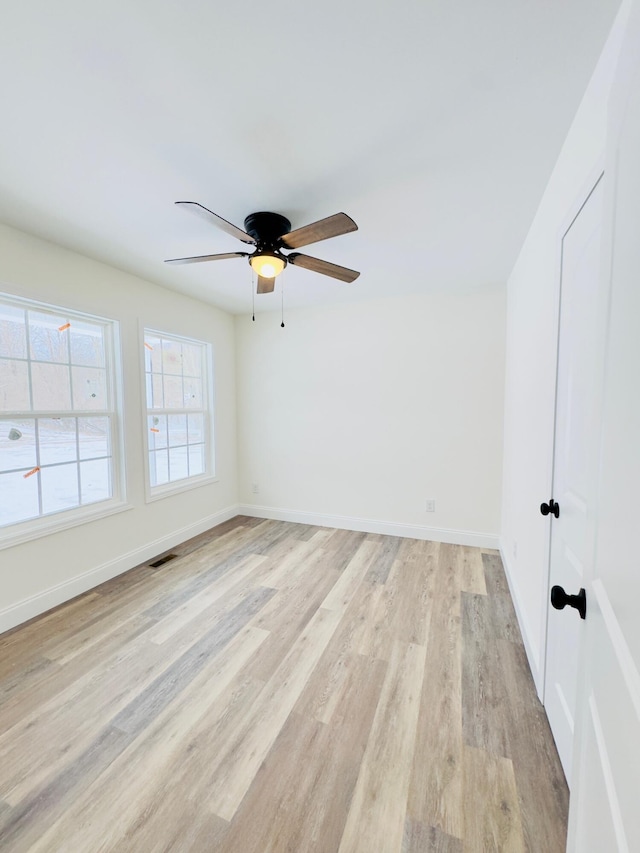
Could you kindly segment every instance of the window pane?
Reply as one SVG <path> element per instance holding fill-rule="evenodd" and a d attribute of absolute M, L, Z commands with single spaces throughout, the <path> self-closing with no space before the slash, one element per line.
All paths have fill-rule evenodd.
<path fill-rule="evenodd" d="M 16 523 L 39 516 L 38 495 L 38 473 L 24 479 L 23 473 L 15 473 L 11 474 L 0 474 L 0 526 Z"/>
<path fill-rule="evenodd" d="M 34 362 L 31 367 L 33 392 L 33 401 L 34 409 L 47 410 L 71 410 L 71 400 L 69 374 L 69 368 L 65 365 L 38 363 Z"/>
<path fill-rule="evenodd" d="M 93 418 L 78 418 L 79 455 L 80 459 L 87 459 L 93 457 L 110 456 L 110 425 L 109 418 L 105 417 L 97 417 Z"/>
<path fill-rule="evenodd" d="M 7 305 L 0 305 L 0 356 L 12 358 L 26 358 L 27 353 L 26 342 L 26 327 L 25 310 Z"/>
<path fill-rule="evenodd" d="M 77 464 L 73 463 L 49 468 L 43 467 L 40 472 L 43 508 L 44 514 L 79 506 Z"/>
<path fill-rule="evenodd" d="M 150 480 L 151 486 L 161 485 L 167 483 L 169 479 L 168 474 L 168 450 L 158 450 L 149 452 L 149 458 Z"/>
<path fill-rule="evenodd" d="M 189 467 L 189 472 L 190 476 L 194 476 L 205 473 L 204 454 L 204 445 L 190 445 L 188 449 Z"/>
<path fill-rule="evenodd" d="M 31 408 L 29 400 L 28 371 L 27 362 L 0 359 L 0 411 L 27 411 Z"/>
<path fill-rule="evenodd" d="M 196 345 L 182 344 L 182 355 L 183 371 L 185 376 L 196 376 L 198 377 L 202 375 L 202 357 L 203 347 Z"/>
<path fill-rule="evenodd" d="M 188 456 L 187 447 L 178 447 L 170 448 L 169 453 L 169 460 L 170 480 L 173 481 L 185 478 L 189 476 L 188 463 Z"/>
<path fill-rule="evenodd" d="M 153 415 L 148 417 L 149 437 L 149 449 L 159 449 L 167 447 L 168 440 L 167 433 L 167 415 Z"/>
<path fill-rule="evenodd" d="M 168 415 L 168 428 L 169 446 L 186 445 L 187 441 L 187 419 L 186 415 Z"/>
<path fill-rule="evenodd" d="M 184 408 L 182 380 L 181 376 L 172 376 L 164 375 L 164 408 Z"/>
<path fill-rule="evenodd" d="M 162 364 L 164 374 L 182 375 L 182 346 L 181 342 L 163 339 L 162 344 Z"/>
<path fill-rule="evenodd" d="M 103 410 L 108 408 L 106 381 L 106 371 L 98 368 L 82 367 L 72 367 L 74 410 Z"/>
<path fill-rule="evenodd" d="M 162 373 L 162 350 L 160 338 L 156 336 L 145 334 L 145 357 L 145 370 L 151 371 L 155 373 Z"/>
<path fill-rule="evenodd" d="M 38 422 L 40 449 L 40 465 L 48 465 L 77 460 L 76 433 L 76 418 L 62 418 L 58 419 L 42 418 Z"/>
<path fill-rule="evenodd" d="M 152 374 L 147 385 L 148 392 L 151 391 L 151 396 L 147 398 L 147 404 L 148 408 L 163 408 L 163 403 L 164 399 L 163 394 L 162 375 L 158 374 Z"/>
<path fill-rule="evenodd" d="M 149 412 L 148 439 L 151 486 L 183 480 L 191 476 L 200 476 L 206 472 L 206 466 L 208 434 L 206 429 L 207 417 L 203 410 L 205 403 L 206 392 L 204 380 L 206 345 L 196 341 L 191 342 L 145 331 L 145 360 L 147 405 Z M 157 355 L 158 342 L 162 356 L 161 371 Z M 164 415 L 153 416 L 153 409 L 164 410 Z M 193 414 L 185 414 L 184 409 L 191 409 Z M 193 444 L 194 449 L 190 455 L 189 449 Z"/>
<path fill-rule="evenodd" d="M 104 334 L 102 326 L 81 321 L 74 320 L 69 330 L 69 334 L 71 353 L 71 360 L 73 364 L 79 365 L 105 367 L 105 358 L 103 338 Z"/>
<path fill-rule="evenodd" d="M 184 402 L 183 406 L 186 408 L 202 408 L 203 404 L 202 383 L 201 379 L 197 378 L 189 378 L 185 377 L 184 382 Z"/>
<path fill-rule="evenodd" d="M 68 318 L 62 315 L 58 315 L 29 311 L 28 313 L 31 356 L 33 359 L 51 362 L 68 362 L 69 352 L 68 347 L 69 335 Z"/>
<path fill-rule="evenodd" d="M 108 460 L 102 460 L 86 461 L 80 463 L 81 491 L 82 504 L 92 503 L 109 499 L 111 495 L 110 468 Z"/>
<path fill-rule="evenodd" d="M 35 425 L 35 420 L 3 420 L 0 424 L 0 471 L 5 471 L 17 469 L 24 469 L 29 470 L 36 466 Z"/>
<path fill-rule="evenodd" d="M 188 414 L 188 435 L 190 444 L 204 442 L 204 419 L 203 414 Z"/>

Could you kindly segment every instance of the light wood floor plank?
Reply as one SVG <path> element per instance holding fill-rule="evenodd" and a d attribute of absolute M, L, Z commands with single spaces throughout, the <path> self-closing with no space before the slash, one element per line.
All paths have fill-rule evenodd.
<path fill-rule="evenodd" d="M 490 850 L 498 850 L 507 853 L 524 853 L 525 848 L 518 796 L 511 760 L 489 755 L 486 751 L 465 746 L 464 755 L 465 795 L 465 851 L 472 853 L 485 853 Z M 484 799 L 488 793 L 488 801 Z"/>
<path fill-rule="evenodd" d="M 434 584 L 436 579 L 440 547 L 439 543 L 411 540 L 406 540 L 403 548 L 393 566 L 393 578 L 398 590 L 393 610 L 390 614 L 390 630 L 393 638 L 405 642 L 420 645 L 426 645 L 434 602 Z"/>
<path fill-rule="evenodd" d="M 506 639 L 521 645 L 522 641 L 513 604 L 504 572 L 499 556 L 484 555 L 482 557 L 487 587 L 489 593 L 488 600 L 491 609 L 490 622 L 493 627 L 494 635 L 502 639 Z"/>
<path fill-rule="evenodd" d="M 345 530 L 335 530 L 325 541 L 322 547 L 331 553 L 332 565 L 336 570 L 341 572 L 349 563 L 359 546 L 369 534 L 361 532 Z"/>
<path fill-rule="evenodd" d="M 337 607 L 344 608 L 344 612 L 335 632 L 312 675 L 305 686 L 296 704 L 295 709 L 297 713 L 314 718 L 323 723 L 330 723 L 337 708 L 342 701 L 344 693 L 351 681 L 352 671 L 361 657 L 358 653 L 360 640 L 359 621 L 353 614 L 353 604 L 365 601 L 365 610 L 357 613 L 366 612 L 366 598 L 369 593 L 375 594 L 378 588 L 361 579 L 360 584 L 351 584 L 352 578 L 346 577 L 347 584 L 341 586 L 342 591 L 346 585 L 352 586 L 352 601 L 347 605 L 342 594 L 333 598 Z M 358 568 L 357 574 L 367 571 L 368 562 L 360 562 L 356 556 L 340 578 L 344 578 L 352 564 Z M 366 553 L 369 549 L 363 542 L 358 553 Z M 378 547 L 371 542 L 373 549 Z M 365 596 L 360 595 L 364 589 Z"/>
<path fill-rule="evenodd" d="M 48 644 L 71 631 L 70 623 L 79 628 L 104 606 L 101 597 L 95 593 L 88 593 L 33 620 L 0 636 L 0 682 L 15 673 L 16 669 L 29 667 L 35 659 L 41 658 Z"/>
<path fill-rule="evenodd" d="M 336 570 L 327 567 L 327 554 L 321 550 L 304 561 L 305 574 L 294 573 L 290 583 L 277 591 L 273 598 L 253 621 L 256 626 L 269 630 L 270 636 L 247 667 L 247 673 L 252 677 L 266 681 L 270 679 L 281 664 L 317 612 L 328 591 L 340 576 Z M 308 580 L 310 576 L 314 577 L 314 583 L 309 585 Z"/>
<path fill-rule="evenodd" d="M 408 801 L 408 813 L 411 818 L 427 827 L 435 827 L 455 838 L 464 838 L 464 803 L 461 668 L 460 588 L 464 577 L 464 565 L 457 557 L 456 549 L 451 546 L 441 546 L 439 552 L 438 571 L 432 594 L 433 598 L 426 662 L 422 689 L 419 721 Z"/>
<path fill-rule="evenodd" d="M 137 647 L 129 648 L 111 661 L 104 671 L 91 671 L 60 693 L 55 693 L 40 707 L 26 708 L 20 721 L 0 734 L 0 751 L 2 770 L 0 774 L 0 794 L 11 804 L 17 804 L 36 787 L 55 777 L 64 766 L 78 758 L 95 740 L 113 716 L 130 703 L 139 691 L 155 681 L 174 660 L 172 655 L 163 655 L 159 648 L 155 653 Z"/>
<path fill-rule="evenodd" d="M 253 616 L 276 591 L 263 588 L 255 591 L 241 606 L 231 611 L 219 621 L 187 651 L 141 692 L 113 718 L 112 724 L 120 730 L 137 733 L 145 729 L 149 724 L 196 676 L 206 665 L 209 660 L 215 657 L 250 620 Z"/>
<path fill-rule="evenodd" d="M 487 592 L 485 577 L 483 557 L 482 553 L 476 548 L 464 546 L 460 546 L 458 550 L 458 559 L 461 560 L 461 590 L 486 596 Z"/>
<path fill-rule="evenodd" d="M 220 760 L 216 765 L 209 787 L 208 805 L 215 814 L 227 820 L 232 818 L 261 764 L 274 742 L 335 630 L 340 618 L 339 612 L 320 609 L 310 621 L 292 648 L 265 687 L 263 692 L 256 702 L 248 723 L 230 744 L 220 744 Z"/>
<path fill-rule="evenodd" d="M 414 747 L 426 650 L 423 646 L 395 642 L 357 782 L 338 853 L 370 853 L 373 849 L 379 853 L 397 853 L 402 844 L 407 801 Z"/>
<path fill-rule="evenodd" d="M 401 546 L 404 540 L 397 537 L 385 536 L 374 534 L 367 534 L 367 539 L 364 541 L 373 542 L 378 545 L 379 550 L 376 560 L 371 566 L 367 575 L 367 580 L 372 583 L 384 584 L 387 580 L 391 569 Z"/>
<path fill-rule="evenodd" d="M 380 556 L 380 544 L 365 539 L 360 545 L 344 570 L 322 603 L 323 608 L 330 610 L 339 610 L 344 613 L 350 603 L 357 588 L 370 569 L 372 563 Z"/>
<path fill-rule="evenodd" d="M 149 725 L 143 732 L 130 732 L 126 746 L 105 771 L 76 800 L 64 816 L 45 831 L 33 848 L 34 853 L 61 849 L 65 844 L 70 849 L 98 850 L 103 844 L 108 849 L 116 849 L 118 837 L 124 836 L 141 849 L 150 849 L 158 829 L 158 818 L 163 816 L 161 806 L 167 791 L 171 791 L 171 822 L 164 811 L 164 832 L 173 822 L 174 817 L 181 814 L 180 806 L 189 804 L 188 787 L 182 779 L 181 792 L 173 784 L 176 766 L 180 766 L 192 751 L 190 747 L 195 732 L 207 726 L 207 717 L 216 717 L 234 701 L 234 693 L 241 692 L 245 697 L 244 688 L 237 680 L 243 666 L 267 636 L 267 632 L 247 626 L 237 634 L 220 655 L 210 661 L 185 689 Z M 110 803 L 118 818 L 115 824 L 110 813 L 95 809 L 96 801 Z M 144 789 L 140 789 L 140 778 L 146 779 Z M 257 691 L 250 685 L 251 694 L 257 695 Z"/>
<path fill-rule="evenodd" d="M 155 624 L 155 628 L 149 636 L 149 640 L 154 643 L 162 644 L 173 637 L 176 633 L 190 624 L 194 618 L 226 595 L 253 574 L 256 568 L 264 564 L 267 558 L 261 555 L 249 555 L 239 562 L 232 572 L 227 573 L 222 579 L 215 580 L 199 593 Z"/>
<path fill-rule="evenodd" d="M 278 853 L 289 850 L 310 853 L 335 853 L 339 845 L 386 670 L 385 662 L 359 657 L 354 665 L 330 726 L 294 713 L 289 717 L 231 823 L 230 830 L 218 853 Z"/>
<path fill-rule="evenodd" d="M 519 797 L 526 848 L 531 851 L 542 849 L 551 853 L 562 853 L 566 845 L 566 819 L 569 801 L 569 793 L 546 715 L 536 693 L 523 645 L 499 639 L 497 643 L 505 698 L 510 713 L 503 715 L 503 725 L 508 734 L 509 756 L 513 765 Z M 539 818 L 545 814 L 545 821 Z"/>
<path fill-rule="evenodd" d="M 463 853 L 464 849 L 462 840 L 448 835 L 436 827 L 424 825 L 408 818 L 405 823 L 402 849 L 401 853 Z"/>
<path fill-rule="evenodd" d="M 15 853 L 31 853 L 46 827 L 57 820 L 73 803 L 81 792 L 97 778 L 124 749 L 129 740 L 129 735 L 108 726 L 99 732 L 92 742 L 82 752 L 69 762 L 46 784 L 42 785 L 34 796 L 27 796 L 12 808 L 7 817 L 2 821 L 0 836 L 2 847 Z"/>
<path fill-rule="evenodd" d="M 321 561 L 324 553 L 312 540 L 306 541 L 289 536 L 281 540 L 279 552 L 273 550 L 263 555 L 268 562 L 262 574 L 262 584 L 278 590 L 291 586 L 304 568 L 308 560 Z"/>
<path fill-rule="evenodd" d="M 398 599 L 401 594 L 399 573 L 402 565 L 398 562 L 394 562 L 391 567 L 386 584 L 372 583 L 366 580 L 362 583 L 368 585 L 371 590 L 364 593 L 362 604 L 366 606 L 366 617 L 360 621 L 360 632 L 359 653 L 383 660 L 389 660 L 392 653 L 394 637 L 395 615 L 398 608 Z"/>

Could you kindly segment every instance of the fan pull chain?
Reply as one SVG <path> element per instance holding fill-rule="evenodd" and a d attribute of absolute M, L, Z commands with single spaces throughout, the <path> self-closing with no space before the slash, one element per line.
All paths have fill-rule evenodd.
<path fill-rule="evenodd" d="M 255 289 L 256 291 L 255 275 L 252 268 L 251 279 L 252 303 L 252 321 L 255 322 Z"/>
<path fill-rule="evenodd" d="M 285 328 L 284 317 L 284 275 L 281 274 L 281 328 Z"/>

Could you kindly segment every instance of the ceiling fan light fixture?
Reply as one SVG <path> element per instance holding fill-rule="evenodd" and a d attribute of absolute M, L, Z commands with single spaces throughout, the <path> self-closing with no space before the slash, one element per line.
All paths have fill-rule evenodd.
<path fill-rule="evenodd" d="M 265 278 L 274 278 L 282 272 L 285 266 L 285 262 L 284 258 L 274 253 L 264 252 L 260 252 L 250 257 L 250 263 L 255 273 L 259 276 Z"/>

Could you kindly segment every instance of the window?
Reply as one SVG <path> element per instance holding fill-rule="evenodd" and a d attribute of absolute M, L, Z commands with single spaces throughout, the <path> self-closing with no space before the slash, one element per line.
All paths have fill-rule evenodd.
<path fill-rule="evenodd" d="M 41 526 L 46 530 L 57 524 L 64 527 L 70 516 L 100 513 L 120 503 L 118 467 L 120 458 L 114 387 L 114 338 L 117 331 L 115 322 L 0 294 L 0 534 L 27 532 L 27 539 Z M 39 521 L 57 515 L 57 523 Z"/>
<path fill-rule="evenodd" d="M 213 475 L 211 460 L 211 420 L 209 411 L 208 366 L 210 359 L 210 348 L 206 343 L 145 329 L 144 343 L 147 416 L 148 480 L 152 495 L 159 495 L 183 486 L 189 486 Z"/>

